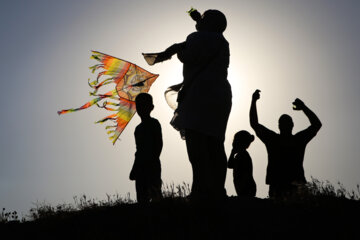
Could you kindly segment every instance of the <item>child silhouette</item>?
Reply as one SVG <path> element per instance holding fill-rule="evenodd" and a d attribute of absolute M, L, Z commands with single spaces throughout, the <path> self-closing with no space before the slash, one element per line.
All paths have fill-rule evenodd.
<path fill-rule="evenodd" d="M 134 135 L 135 135 L 136 147 L 135 160 L 130 175 L 130 180 L 135 180 L 137 199 L 138 203 L 145 203 L 151 200 L 157 200 L 162 197 L 161 188 L 162 183 L 161 176 L 161 169 L 160 156 L 163 146 L 161 126 L 157 119 L 151 117 L 150 114 L 154 107 L 151 94 L 145 93 L 140 93 L 136 98 L 136 109 L 141 119 L 141 123 L 136 127 Z"/>
<path fill-rule="evenodd" d="M 234 137 L 233 143 L 233 147 L 228 163 L 228 168 L 233 169 L 233 180 L 236 192 L 238 196 L 255 197 L 256 193 L 256 184 L 253 178 L 253 171 L 252 160 L 249 154 L 246 149 L 250 146 L 251 142 L 253 142 L 254 138 L 255 137 L 248 132 L 243 130 L 236 133 Z"/>

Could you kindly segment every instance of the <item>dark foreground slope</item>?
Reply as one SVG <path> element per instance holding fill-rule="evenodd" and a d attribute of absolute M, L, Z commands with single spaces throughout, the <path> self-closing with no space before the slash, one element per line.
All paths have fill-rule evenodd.
<path fill-rule="evenodd" d="M 58 212 L 52 216 L 37 219 L 33 221 L 21 222 L 11 222 L 0 224 L 1 236 L 8 236 L 8 239 L 27 239 L 31 238 L 38 239 L 359 239 L 360 234 L 360 202 L 344 198 L 326 197 L 318 197 L 304 200 L 278 201 L 255 198 L 251 199 L 231 197 L 221 203 L 191 203 L 182 198 L 170 198 L 146 205 L 130 204 L 120 204 L 116 206 L 89 208 L 81 211 L 63 212 Z"/>

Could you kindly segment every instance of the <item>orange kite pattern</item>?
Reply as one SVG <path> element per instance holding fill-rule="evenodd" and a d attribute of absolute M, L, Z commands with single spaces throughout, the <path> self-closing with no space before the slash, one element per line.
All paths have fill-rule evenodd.
<path fill-rule="evenodd" d="M 89 81 L 89 85 L 93 90 L 89 95 L 97 97 L 78 108 L 66 109 L 57 112 L 60 115 L 71 112 L 82 110 L 90 107 L 96 104 L 99 107 L 110 111 L 116 112 L 96 122 L 97 123 L 103 123 L 109 121 L 113 122 L 113 125 L 106 126 L 107 132 L 110 136 L 110 141 L 111 139 L 114 145 L 120 135 L 136 112 L 135 100 L 136 96 L 140 93 L 148 92 L 153 83 L 159 75 L 157 74 L 153 74 L 130 62 L 93 50 L 91 58 L 101 62 L 91 67 L 92 73 L 99 69 L 105 70 L 99 73 L 98 74 L 97 79 L 91 82 Z M 98 91 L 103 85 L 114 84 L 115 86 L 113 90 L 103 94 L 98 94 Z M 109 77 L 100 81 L 101 76 L 107 76 Z M 101 104 L 98 103 L 102 100 Z"/>

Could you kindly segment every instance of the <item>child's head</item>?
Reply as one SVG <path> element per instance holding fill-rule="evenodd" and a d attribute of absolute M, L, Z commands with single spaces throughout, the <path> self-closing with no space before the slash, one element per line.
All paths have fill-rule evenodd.
<path fill-rule="evenodd" d="M 152 97 L 150 94 L 146 93 L 140 93 L 136 98 L 135 100 L 137 113 L 138 113 L 141 118 L 147 117 L 150 116 L 150 113 L 154 108 Z"/>
<path fill-rule="evenodd" d="M 206 31 L 223 33 L 225 30 L 227 26 L 227 22 L 226 18 L 224 14 L 218 10 L 210 9 L 206 11 L 201 16 L 200 13 L 195 9 L 191 9 L 189 12 L 193 20 L 196 21 L 196 27 L 197 31 Z"/>
<path fill-rule="evenodd" d="M 234 135 L 233 144 L 233 148 L 239 149 L 247 149 L 254 140 L 254 135 L 252 135 L 248 132 L 244 130 L 238 132 Z"/>

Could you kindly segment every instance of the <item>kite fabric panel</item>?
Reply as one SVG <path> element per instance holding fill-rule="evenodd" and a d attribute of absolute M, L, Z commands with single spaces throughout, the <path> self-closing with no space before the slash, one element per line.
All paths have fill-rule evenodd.
<path fill-rule="evenodd" d="M 89 94 L 95 98 L 78 108 L 66 109 L 57 112 L 60 115 L 71 112 L 74 112 L 88 108 L 96 104 L 99 108 L 103 108 L 114 113 L 94 123 L 103 123 L 109 121 L 113 123 L 112 125 L 106 126 L 107 132 L 110 136 L 110 141 L 111 139 L 114 145 L 120 135 L 136 112 L 135 99 L 138 94 L 148 92 L 153 83 L 159 75 L 157 74 L 153 74 L 130 62 L 93 50 L 91 58 L 101 62 L 91 67 L 92 73 L 99 69 L 105 70 L 99 73 L 98 73 L 96 81 L 88 82 L 93 91 Z M 103 86 L 108 85 L 109 84 L 115 84 L 114 89 L 103 94 L 99 94 L 98 91 Z M 103 80 L 99 80 L 104 76 L 108 76 Z"/>

